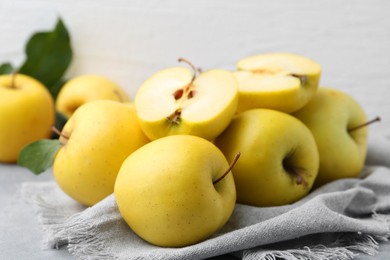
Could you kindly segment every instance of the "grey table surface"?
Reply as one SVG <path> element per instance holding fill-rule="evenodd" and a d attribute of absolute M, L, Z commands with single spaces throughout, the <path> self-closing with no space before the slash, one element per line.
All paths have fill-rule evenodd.
<path fill-rule="evenodd" d="M 52 181 L 53 177 L 50 171 L 44 173 L 38 176 L 34 175 L 26 169 L 20 167 L 16 165 L 12 165 L 0 164 L 0 208 L 2 209 L 0 212 L 0 260 L 39 259 L 75 259 L 66 249 L 56 250 L 44 249 L 42 242 L 44 238 L 44 234 L 37 221 L 33 207 L 21 199 L 19 192 L 19 187 L 23 182 L 42 181 Z M 390 259 L 390 242 L 385 243 L 381 243 L 379 252 L 376 256 L 360 255 L 355 259 Z M 235 259 L 230 256 L 221 256 L 213 259 Z"/>

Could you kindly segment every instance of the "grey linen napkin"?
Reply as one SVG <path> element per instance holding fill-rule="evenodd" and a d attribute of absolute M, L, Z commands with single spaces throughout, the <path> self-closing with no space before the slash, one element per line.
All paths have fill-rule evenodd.
<path fill-rule="evenodd" d="M 55 182 L 33 183 L 24 183 L 21 188 L 22 194 L 29 202 L 36 206 L 39 221 L 47 235 L 45 245 L 49 248 L 59 249 L 65 247 L 75 256 L 80 259 L 201 259 L 231 253 L 242 259 L 275 259 L 276 257 L 284 259 L 351 259 L 359 253 L 374 255 L 378 248 L 378 242 L 387 241 L 390 236 L 390 157 L 390 141 L 386 138 L 379 140 L 370 140 L 369 152 L 366 167 L 359 178 L 338 180 L 315 190 L 303 199 L 291 205 L 263 208 L 237 204 L 231 218 L 223 228 L 207 240 L 194 245 L 181 248 L 163 248 L 152 245 L 139 238 L 126 224 L 118 211 L 114 196 L 111 195 L 91 208 L 83 208 L 60 191 Z"/>

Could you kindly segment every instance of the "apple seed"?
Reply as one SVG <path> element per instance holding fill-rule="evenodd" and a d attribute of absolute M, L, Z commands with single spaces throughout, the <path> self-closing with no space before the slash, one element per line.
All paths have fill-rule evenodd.
<path fill-rule="evenodd" d="M 182 98 L 184 90 L 183 92 L 183 89 L 179 89 L 177 90 L 173 93 L 173 95 L 175 100 L 177 100 L 181 98 Z"/>

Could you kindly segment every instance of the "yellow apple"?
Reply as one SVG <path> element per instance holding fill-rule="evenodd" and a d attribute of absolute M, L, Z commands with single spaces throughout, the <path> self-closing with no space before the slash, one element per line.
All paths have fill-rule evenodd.
<path fill-rule="evenodd" d="M 13 75 L 4 75 L 0 76 L 0 162 L 13 163 L 17 161 L 20 152 L 24 146 L 40 139 L 50 137 L 51 133 L 51 127 L 54 123 L 55 117 L 54 102 L 49 92 L 42 83 L 29 76 L 20 74 Z"/>
<path fill-rule="evenodd" d="M 135 97 L 135 104 L 141 127 L 147 136 L 152 140 L 170 135 L 181 134 L 186 134 L 199 136 L 209 140 L 213 139 L 221 133 L 227 126 L 236 112 L 238 100 L 237 83 L 232 73 L 224 70 L 212 70 L 201 73 L 197 76 L 187 68 L 177 67 L 163 70 L 158 72 L 144 82 L 138 91 Z"/>
<path fill-rule="evenodd" d="M 85 103 L 96 100 L 111 100 L 123 102 L 129 101 L 129 98 L 125 91 L 118 85 L 111 80 L 103 76 L 97 75 L 84 75 L 73 78 L 64 84 L 61 89 L 57 97 L 56 102 L 56 107 L 57 111 L 61 113 L 67 117 L 70 117 L 78 107 Z"/>
<path fill-rule="evenodd" d="M 238 81 L 239 94 L 238 113 L 253 108 L 264 108 L 273 109 L 288 113 L 294 112 L 305 105 L 312 97 L 317 89 L 320 77 L 321 70 L 321 66 L 317 63 L 305 57 L 299 55 L 288 53 L 267 53 L 244 58 L 237 63 L 237 67 L 238 71 L 234 73 Z"/>
<path fill-rule="evenodd" d="M 54 159 L 53 168 L 53 175 L 60 188 L 71 197 L 82 204 L 90 206 L 98 202 L 113 192 L 116 177 L 122 163 L 126 157 L 149 141 L 143 133 L 139 126 L 135 113 L 134 106 L 110 100 L 96 100 L 98 101 L 89 102 L 81 106 L 69 119 L 61 132 L 60 140 L 63 145 L 58 151 Z"/>
<path fill-rule="evenodd" d="M 131 229 L 143 239 L 155 245 L 166 247 L 181 247 L 197 243 L 209 237 L 223 226 L 231 216 L 235 203 L 236 196 L 234 182 L 227 160 L 218 148 L 210 142 L 202 138 L 188 135 L 174 135 L 158 139 L 147 144 L 130 155 L 124 162 L 117 177 L 114 194 L 121 214 Z"/>
<path fill-rule="evenodd" d="M 295 113 L 293 115 L 306 124 L 313 134 L 319 150 L 320 158 L 320 167 L 318 176 L 315 185 L 318 186 L 337 179 L 358 176 L 364 165 L 367 149 L 368 128 L 364 127 L 351 131 L 351 129 L 365 123 L 367 120 L 364 110 L 351 96 L 339 90 L 325 87 L 320 87 L 317 93 L 311 101 L 304 107 Z"/>
<path fill-rule="evenodd" d="M 233 170 L 233 174 L 237 191 L 237 202 L 257 206 L 277 206 L 292 203 L 307 195 L 311 188 L 318 173 L 319 161 L 318 152 L 315 141 L 309 129 L 297 119 L 288 114 L 274 110 L 266 109 L 252 109 L 241 113 L 235 117 L 227 129 L 215 140 L 215 144 L 220 148 L 228 160 L 232 159 L 238 150 L 242 155 Z"/>

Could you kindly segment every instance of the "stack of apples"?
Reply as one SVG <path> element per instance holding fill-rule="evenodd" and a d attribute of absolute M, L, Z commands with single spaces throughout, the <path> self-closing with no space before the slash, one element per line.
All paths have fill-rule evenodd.
<path fill-rule="evenodd" d="M 319 86 L 321 65 L 303 56 L 287 53 L 268 53 L 245 58 L 238 62 L 236 71 L 215 69 L 202 72 L 186 59 L 178 59 L 186 65 L 161 70 L 148 78 L 139 88 L 134 101 L 130 101 L 125 92 L 118 86 L 106 79 L 89 76 L 76 78 L 68 82 L 61 90 L 56 103 L 56 109 L 70 118 L 59 133 L 60 148 L 54 152 L 53 174 L 58 184 L 65 193 L 84 205 L 92 206 L 113 192 L 120 212 L 133 231 L 146 241 L 159 246 L 170 247 L 182 247 L 203 241 L 220 229 L 229 219 L 237 203 L 260 207 L 278 206 L 293 203 L 307 195 L 313 188 L 341 178 L 357 177 L 364 164 L 367 147 L 367 119 L 361 106 L 350 96 L 336 89 Z M 11 76 L 0 76 L 0 104 L 4 107 L 6 93 L 23 89 L 22 81 L 24 75 L 16 75 L 12 84 Z M 4 161 L 5 147 L 11 139 L 3 135 L 7 118 L 17 117 L 20 122 L 25 115 L 13 113 L 0 109 L 0 160 Z M 34 138 L 44 138 L 54 120 L 51 116 L 43 125 L 32 119 L 25 125 L 14 123 L 20 131 L 32 131 L 33 125 L 41 125 L 44 133 Z M 54 111 L 53 102 L 48 100 L 47 110 Z M 32 110 L 32 105 L 26 101 L 25 106 Z M 15 155 L 22 148 L 18 143 Z M 14 137 L 10 134 L 13 130 L 6 130 L 7 135 Z"/>

